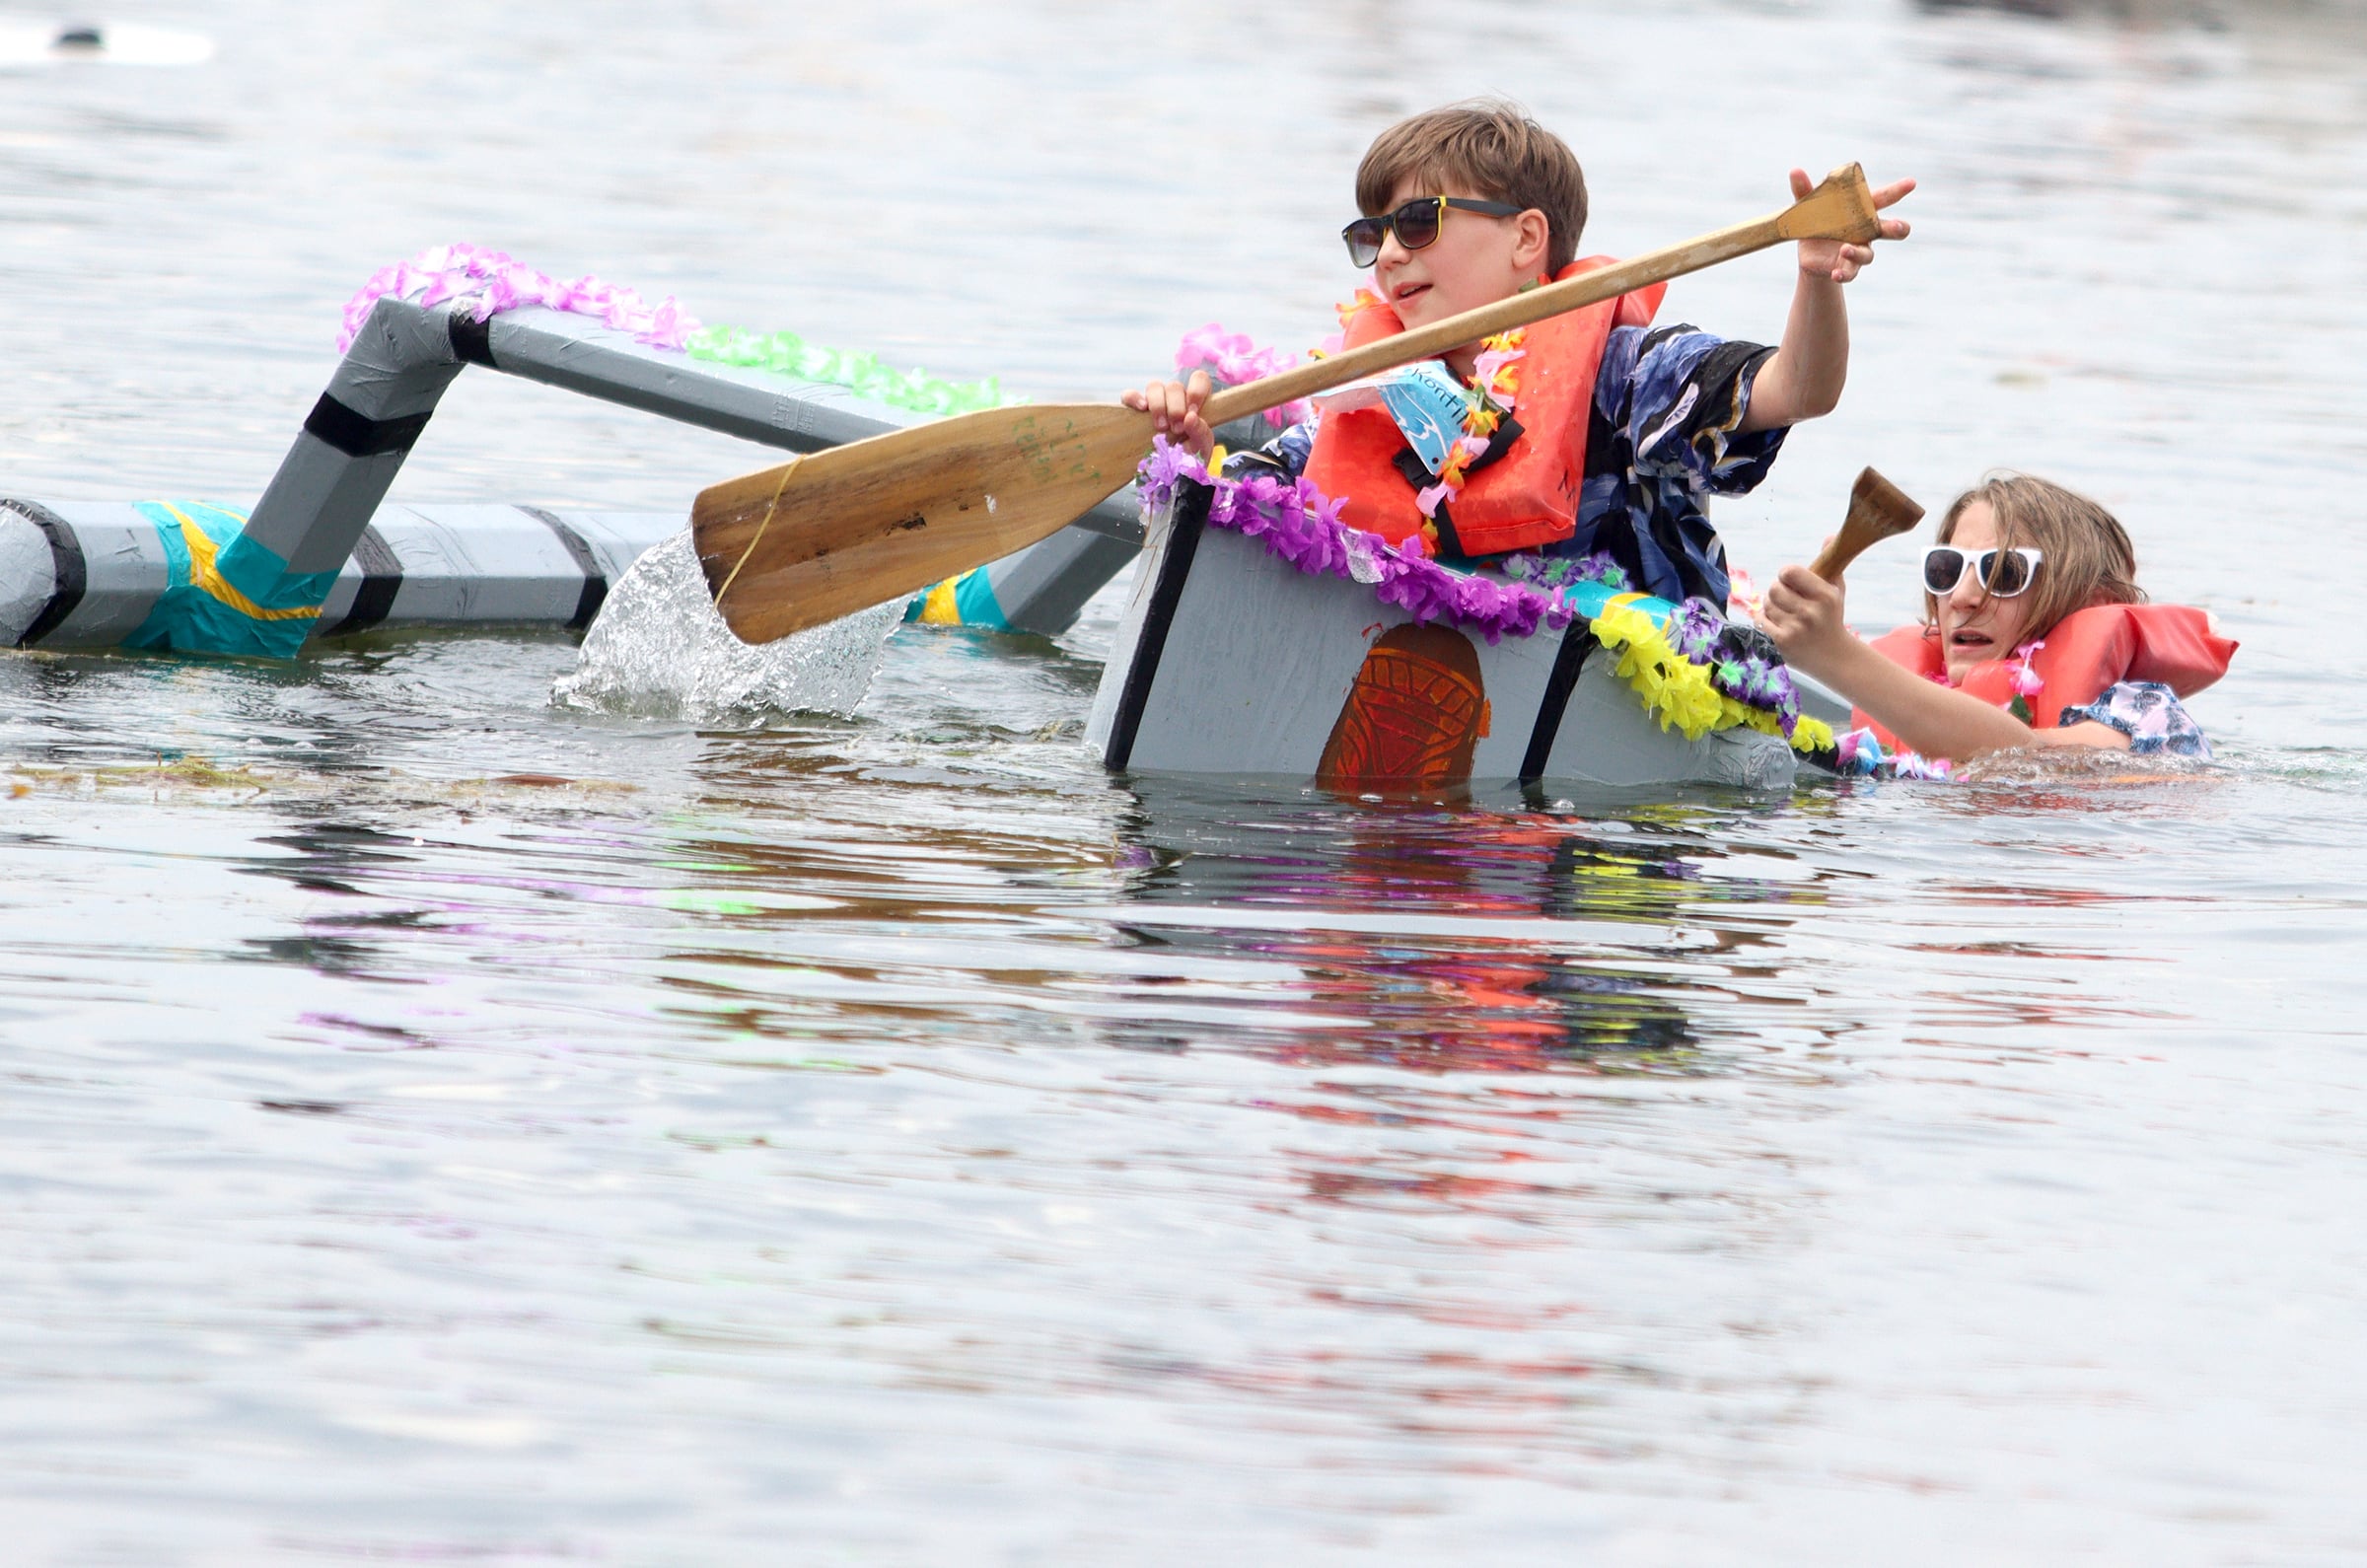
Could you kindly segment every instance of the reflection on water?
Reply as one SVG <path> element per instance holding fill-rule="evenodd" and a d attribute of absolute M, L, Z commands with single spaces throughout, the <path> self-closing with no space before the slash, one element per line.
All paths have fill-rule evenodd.
<path fill-rule="evenodd" d="M 2133 526 L 2156 594 L 2210 605 L 2247 643 L 2234 677 L 2195 702 L 2224 766 L 2005 760 L 1959 786 L 1396 802 L 1102 774 L 1079 740 L 1116 600 L 1064 640 L 899 632 L 857 714 L 737 731 L 550 704 L 565 640 L 372 637 L 283 666 L 0 657 L 0 1509 L 27 1563 L 743 1562 L 1216 1561 L 2330 1562 L 2356 1556 L 2361 1272 L 2343 1247 L 2361 1192 L 2359 688 L 2326 639 L 2348 616 L 2349 516 L 2367 469 L 2348 381 L 2367 339 L 2355 178 L 2367 142 L 2367 31 L 2357 4 L 2064 6 L 2058 16 L 1900 2 L 1236 9 L 880 9 L 510 7 L 450 28 L 244 2 L 155 23 L 207 34 L 213 61 L 169 73 L 42 65 L 0 93 L 1 469 L 18 495 L 254 494 L 326 377 L 336 307 L 380 261 L 463 237 L 680 296 L 701 313 L 1056 395 L 1120 386 L 1209 317 L 1292 347 L 1328 328 L 1346 172 L 1379 117 L 1485 87 L 1520 93 L 1581 144 L 1603 249 L 1625 251 L 1772 204 L 1789 162 L 1917 173 L 1917 236 L 1857 287 L 1849 399 L 1719 521 L 1755 571 L 1810 550 L 1867 461 L 1930 503 L 2000 462 L 2098 491 Z M 669 506 L 763 455 L 470 371 L 408 463 L 410 495 Z M 1772 336 L 1787 284 L 1774 257 L 1684 281 L 1670 310 L 1716 329 Z M 1909 569 L 1874 555 L 1850 587 L 1868 624 L 1910 612 Z"/>
<path fill-rule="evenodd" d="M 1670 847 L 1597 835 L 1574 814 L 1470 812 L 1308 796 L 1274 800 L 1196 783 L 1136 781 L 1121 833 L 1129 898 L 1151 906 L 1130 926 L 1144 943 L 1184 951 L 1267 953 L 1301 971 L 1307 1006 L 1339 1016 L 1341 1024 L 1294 1041 L 1286 1058 L 1303 1064 L 1376 1063 L 1426 1071 L 1700 1071 L 1679 987 L 1664 986 L 1643 965 L 1647 956 L 1682 942 L 1677 927 L 1692 868 Z M 1644 816 L 1665 832 L 1701 813 L 1646 806 Z"/>

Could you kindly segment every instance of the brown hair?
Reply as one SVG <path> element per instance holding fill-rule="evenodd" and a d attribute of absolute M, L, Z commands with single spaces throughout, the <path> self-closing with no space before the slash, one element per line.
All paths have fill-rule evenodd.
<path fill-rule="evenodd" d="M 1589 209 L 1583 171 L 1568 145 L 1508 100 L 1478 99 L 1432 109 L 1390 126 L 1374 140 L 1357 168 L 1355 185 L 1358 208 L 1366 216 L 1381 216 L 1394 193 L 1409 178 L 1445 194 L 1447 185 L 1465 186 L 1472 195 L 1542 210 L 1549 224 L 1546 272 L 1557 273 L 1574 258 Z"/>
<path fill-rule="evenodd" d="M 2135 580 L 2137 566 L 2132 542 L 2120 523 L 2100 504 L 2046 480 L 2010 472 L 1995 472 L 1954 500 L 1938 530 L 1937 542 L 1949 543 L 1962 514 L 1975 501 L 1987 504 L 1995 517 L 1998 548 L 2033 546 L 2042 553 L 2042 563 L 2032 588 L 2033 606 L 2027 624 L 2030 636 L 2044 637 L 2066 614 L 2099 605 L 2144 603 L 2147 597 Z M 1925 623 L 1936 624 L 1936 598 L 1925 593 Z"/>

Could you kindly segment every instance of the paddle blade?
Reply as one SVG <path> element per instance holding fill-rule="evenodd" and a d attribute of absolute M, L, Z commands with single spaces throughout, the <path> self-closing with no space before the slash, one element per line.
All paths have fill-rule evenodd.
<path fill-rule="evenodd" d="M 1853 485 L 1849 508 L 1842 527 L 1810 565 L 1812 572 L 1829 582 L 1837 582 L 1849 564 L 1869 546 L 1913 529 L 1924 515 L 1924 509 L 1869 465 L 1862 470 Z"/>
<path fill-rule="evenodd" d="M 1863 245 L 1880 237 L 1882 223 L 1861 166 L 1854 163 L 1833 170 L 1813 191 L 1775 218 L 1779 237 L 1786 240 L 1829 239 Z"/>
<path fill-rule="evenodd" d="M 747 643 L 763 643 L 911 593 L 1023 548 L 1066 526 L 1128 481 L 1152 444 L 1153 416 L 1117 405 L 1015 406 L 971 413 L 832 448 L 709 487 L 697 496 L 691 514 L 694 545 L 723 619 Z"/>

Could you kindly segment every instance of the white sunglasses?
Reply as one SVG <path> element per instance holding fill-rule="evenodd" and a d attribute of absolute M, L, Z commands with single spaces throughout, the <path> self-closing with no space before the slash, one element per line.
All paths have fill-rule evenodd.
<path fill-rule="evenodd" d="M 1937 597 L 1951 594 L 1961 585 L 1968 571 L 1975 572 L 1978 584 L 1988 595 L 2002 599 L 2018 596 L 2030 587 L 2042 562 L 2042 551 L 2029 547 L 1983 551 L 1975 557 L 1950 544 L 1930 545 L 1923 553 L 1923 584 L 1927 592 Z"/>

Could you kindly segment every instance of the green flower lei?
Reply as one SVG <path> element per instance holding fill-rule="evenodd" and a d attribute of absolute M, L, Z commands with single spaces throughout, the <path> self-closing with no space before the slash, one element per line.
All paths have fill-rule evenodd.
<path fill-rule="evenodd" d="M 736 366 L 763 368 L 786 376 L 846 387 L 874 400 L 915 412 L 942 415 L 960 414 L 1025 400 L 1004 394 L 996 378 L 967 384 L 935 377 L 917 368 L 900 372 L 892 369 L 871 353 L 844 353 L 809 341 L 789 330 L 763 333 L 726 325 L 702 327 L 688 335 L 683 347 L 690 356 Z"/>

